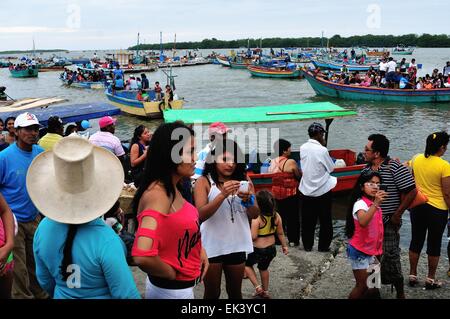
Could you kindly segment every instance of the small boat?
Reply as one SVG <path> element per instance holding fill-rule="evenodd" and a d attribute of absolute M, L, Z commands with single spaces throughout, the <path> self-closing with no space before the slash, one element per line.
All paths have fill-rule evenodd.
<path fill-rule="evenodd" d="M 250 107 L 211 109 L 167 110 L 164 114 L 164 118 L 165 122 L 172 122 L 181 120 L 186 124 L 199 124 L 206 125 L 215 122 L 220 121 L 227 124 L 232 123 L 240 124 L 245 123 L 282 122 L 289 122 L 301 120 L 314 120 L 325 119 L 326 124 L 325 128 L 327 132 L 325 138 L 327 141 L 330 126 L 334 118 L 348 116 L 352 116 L 357 114 L 356 112 L 347 110 L 329 102 L 314 103 Z M 348 149 L 330 150 L 330 154 L 333 158 L 343 160 L 345 167 L 340 166 L 335 168 L 332 175 L 337 177 L 337 184 L 332 192 L 339 192 L 352 190 L 365 164 L 356 165 L 356 153 Z M 266 189 L 271 191 L 273 178 L 285 173 L 276 173 L 272 174 L 260 173 L 260 168 L 262 164 L 260 160 L 271 154 L 257 154 L 256 158 L 259 163 L 249 163 L 250 154 L 246 156 L 247 162 L 251 168 L 248 174 L 252 181 L 256 191 Z M 294 159 L 299 159 L 299 155 L 297 152 Z"/>
<path fill-rule="evenodd" d="M 379 68 L 379 64 L 354 64 L 349 62 L 347 63 L 330 61 L 322 60 L 312 60 L 313 65 L 317 68 L 325 69 L 338 70 L 342 70 L 344 64 L 350 73 L 351 72 L 355 71 L 364 72 L 368 71 L 371 67 L 376 70 Z"/>
<path fill-rule="evenodd" d="M 219 64 L 226 67 L 230 67 L 230 62 L 226 56 L 217 56 L 216 59 Z"/>
<path fill-rule="evenodd" d="M 367 87 L 334 83 L 317 76 L 308 71 L 302 71 L 306 79 L 315 91 L 317 95 L 322 95 L 337 98 L 355 100 L 364 100 L 390 102 L 415 103 L 450 102 L 450 88 L 432 89 L 423 89 L 419 90 L 411 89 L 393 89 L 373 87 Z"/>
<path fill-rule="evenodd" d="M 284 69 L 275 67 L 253 66 L 252 66 L 247 67 L 247 68 L 251 74 L 251 75 L 256 77 L 275 78 L 300 78 L 301 76 L 301 70 L 296 68 L 290 69 Z"/>
<path fill-rule="evenodd" d="M 11 66 L 12 64 L 11 62 L 7 61 L 1 61 L 0 59 L 0 68 L 6 68 Z"/>
<path fill-rule="evenodd" d="M 374 57 L 388 57 L 390 54 L 390 52 L 385 50 L 381 51 L 375 50 L 369 51 L 371 50 L 367 50 L 366 53 L 367 56 Z"/>
<path fill-rule="evenodd" d="M 414 51 L 415 48 L 413 47 L 406 47 L 403 45 L 398 45 L 397 47 L 393 49 L 392 54 L 395 55 L 412 55 Z"/>
<path fill-rule="evenodd" d="M 37 67 L 30 66 L 25 69 L 17 70 L 12 66 L 10 66 L 9 69 L 12 77 L 15 78 L 23 78 L 38 77 L 38 72 L 39 72 Z"/>
<path fill-rule="evenodd" d="M 109 85 L 104 83 L 106 82 L 99 82 L 81 81 L 83 82 L 74 81 L 74 82 L 62 79 L 61 80 L 65 86 L 83 89 L 104 89 Z"/>
<path fill-rule="evenodd" d="M 182 109 L 184 102 L 183 100 L 175 100 L 166 104 L 165 100 L 159 101 L 155 101 L 156 93 L 152 90 L 146 91 L 149 96 L 149 101 L 140 101 L 136 98 L 138 91 L 134 90 L 117 90 L 113 92 L 111 87 L 105 91 L 106 96 L 112 105 L 119 107 L 124 112 L 128 114 L 142 117 L 146 117 L 154 119 L 163 117 L 163 113 L 168 109 Z"/>

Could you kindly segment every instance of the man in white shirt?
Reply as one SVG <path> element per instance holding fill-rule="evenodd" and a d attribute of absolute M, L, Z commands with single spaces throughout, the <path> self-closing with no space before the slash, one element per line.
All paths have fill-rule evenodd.
<path fill-rule="evenodd" d="M 382 59 L 380 63 L 379 64 L 379 69 L 381 77 L 385 77 L 387 69 L 387 63 L 385 59 Z"/>
<path fill-rule="evenodd" d="M 390 88 L 394 88 L 395 79 L 396 75 L 396 70 L 397 64 L 393 59 L 393 57 L 390 57 L 387 66 L 386 81 L 389 87 Z"/>
<path fill-rule="evenodd" d="M 118 157 L 122 163 L 124 159 L 125 152 L 119 139 L 119 138 L 114 135 L 115 131 L 116 119 L 109 116 L 103 116 L 99 121 L 100 131 L 92 135 L 89 139 L 91 143 L 97 146 L 102 147 L 110 151 Z"/>
<path fill-rule="evenodd" d="M 325 130 L 321 124 L 315 122 L 309 126 L 308 131 L 310 139 L 300 147 L 300 153 L 301 167 L 303 175 L 299 187 L 300 192 L 303 194 L 302 215 L 302 240 L 305 251 L 311 251 L 314 244 L 315 230 L 318 218 L 320 225 L 318 250 L 322 252 L 328 251 L 333 235 L 331 211 L 332 198 L 331 191 L 337 184 L 337 179 L 329 174 L 334 170 L 334 163 L 328 152 L 324 138 Z"/>

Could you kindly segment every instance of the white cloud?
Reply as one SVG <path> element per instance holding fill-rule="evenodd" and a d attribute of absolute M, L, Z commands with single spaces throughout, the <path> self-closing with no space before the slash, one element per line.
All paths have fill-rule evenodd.
<path fill-rule="evenodd" d="M 54 28 L 38 26 L 14 26 L 12 27 L 0 27 L 0 33 L 7 34 L 20 34 L 41 33 L 70 33 L 78 31 L 76 29 L 64 28 Z"/>

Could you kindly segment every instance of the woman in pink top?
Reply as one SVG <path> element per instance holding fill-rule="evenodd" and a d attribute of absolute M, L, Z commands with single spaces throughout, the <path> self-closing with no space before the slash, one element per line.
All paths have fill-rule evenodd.
<path fill-rule="evenodd" d="M 348 244 L 347 253 L 351 263 L 356 284 L 349 296 L 349 299 L 356 299 L 365 298 L 372 295 L 379 296 L 379 292 L 377 288 L 369 288 L 367 284 L 369 275 L 368 268 L 379 263 L 376 256 L 382 255 L 383 236 L 384 232 L 380 205 L 387 193 L 380 189 L 381 177 L 379 173 L 373 171 L 367 174 L 362 174 L 359 178 L 353 192 L 351 204 L 348 211 L 346 221 L 346 235 L 350 239 Z M 380 275 L 378 270 L 374 275 Z"/>
<path fill-rule="evenodd" d="M 202 246 L 198 210 L 184 199 L 179 190 L 179 183 L 183 178 L 193 176 L 196 158 L 193 130 L 178 121 L 174 123 L 163 124 L 156 130 L 150 143 L 146 162 L 140 186 L 134 199 L 133 210 L 137 213 L 138 227 L 132 253 L 135 262 L 141 270 L 148 274 L 145 298 L 150 299 L 194 299 L 193 287 L 202 280 L 208 266 L 208 259 Z"/>
<path fill-rule="evenodd" d="M 11 292 L 13 281 L 13 269 L 12 250 L 14 246 L 14 232 L 15 224 L 14 217 L 8 205 L 0 193 L 0 299 L 11 299 Z"/>

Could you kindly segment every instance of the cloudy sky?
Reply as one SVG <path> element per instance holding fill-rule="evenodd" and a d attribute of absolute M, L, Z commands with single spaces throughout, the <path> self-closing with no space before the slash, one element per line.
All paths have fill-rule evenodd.
<path fill-rule="evenodd" d="M 225 40 L 248 38 L 320 36 L 323 30 L 326 38 L 338 33 L 342 36 L 370 34 L 387 34 L 428 33 L 435 34 L 450 33 L 450 0 L 412 0 L 406 1 L 378 0 L 285 0 L 281 2 L 262 0 L 145 0 L 0 0 L 0 50 L 32 49 L 32 40 L 34 36 L 37 49 L 47 49 L 58 48 L 72 50 L 101 49 L 115 49 L 126 48 L 136 43 L 138 31 L 141 35 L 141 42 L 150 43 L 159 43 L 159 32 L 163 31 L 163 42 L 172 42 L 176 32 L 177 42 L 190 41 L 197 41 L 213 37 Z"/>

